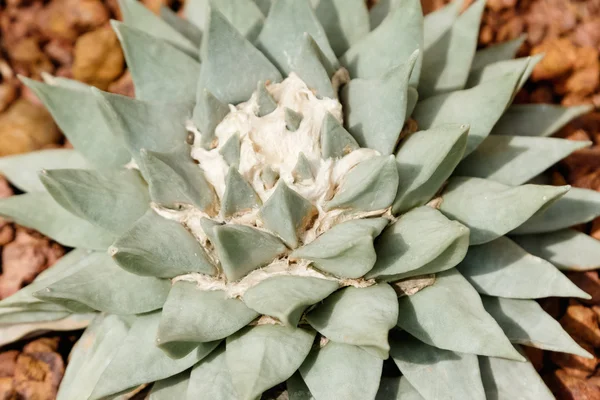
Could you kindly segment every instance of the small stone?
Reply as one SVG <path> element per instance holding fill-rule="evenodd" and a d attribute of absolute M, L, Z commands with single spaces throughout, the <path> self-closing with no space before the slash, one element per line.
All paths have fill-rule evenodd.
<path fill-rule="evenodd" d="M 533 48 L 531 52 L 532 55 L 545 53 L 545 57 L 537 64 L 533 71 L 531 78 L 534 82 L 542 80 L 551 80 L 561 76 L 574 68 L 577 58 L 577 54 L 576 49 L 569 39 L 548 40 Z"/>
<path fill-rule="evenodd" d="M 590 383 L 583 379 L 569 375 L 566 371 L 560 370 L 556 370 L 545 378 L 549 386 L 557 397 L 562 400 L 595 400 L 600 399 L 600 387 Z"/>
<path fill-rule="evenodd" d="M 580 288 L 584 291 L 592 296 L 592 299 L 589 300 L 585 299 L 579 299 L 579 301 L 585 304 L 592 305 L 600 305 L 600 281 L 597 271 L 588 271 L 586 272 L 573 272 L 567 273 L 567 277 Z"/>
<path fill-rule="evenodd" d="M 600 362 L 600 360 L 596 357 L 590 359 L 566 353 L 552 352 L 550 355 L 550 359 L 563 370 L 570 375 L 582 378 L 586 378 L 593 374 Z M 594 354 L 594 348 L 583 342 L 579 344 L 585 349 L 592 354 Z"/>
<path fill-rule="evenodd" d="M 598 325 L 598 317 L 593 310 L 582 305 L 571 299 L 571 304 L 569 305 L 565 314 L 560 320 L 560 322 L 564 329 L 574 338 L 587 343 L 595 347 L 600 347 L 600 329 Z"/>

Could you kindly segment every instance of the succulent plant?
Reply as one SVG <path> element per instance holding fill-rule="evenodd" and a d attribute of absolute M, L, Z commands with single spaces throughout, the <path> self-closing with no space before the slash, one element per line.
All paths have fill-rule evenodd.
<path fill-rule="evenodd" d="M 87 328 L 72 353 L 57 400 L 125 398 L 144 385 L 153 384 L 149 399 L 255 399 L 272 397 L 321 400 L 456 399 L 542 399 L 553 398 L 519 345 L 588 356 L 533 299 L 553 296 L 588 298 L 559 271 L 563 269 L 590 269 L 598 266 L 600 243 L 570 228 L 600 215 L 600 193 L 544 184 L 544 170 L 587 143 L 546 137 L 589 108 L 542 105 L 509 105 L 540 57 L 512 59 L 524 38 L 476 51 L 483 0 L 459 14 L 460 0 L 423 18 L 419 0 L 382 0 L 369 11 L 363 0 L 187 0 L 187 21 L 166 9 L 160 19 L 134 0 L 121 0 L 124 23 L 113 22 L 135 84 L 136 99 L 104 92 L 71 80 L 47 76 L 44 83 L 22 78 L 47 106 L 75 149 L 48 150 L 0 159 L 0 170 L 26 194 L 0 200 L 0 214 L 75 249 L 18 293 L 0 302 L 1 344 L 41 331 Z"/>

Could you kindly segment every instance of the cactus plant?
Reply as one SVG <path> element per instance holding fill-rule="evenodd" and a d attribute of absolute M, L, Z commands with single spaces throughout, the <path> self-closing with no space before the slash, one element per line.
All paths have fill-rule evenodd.
<path fill-rule="evenodd" d="M 135 84 L 136 99 L 104 92 L 68 79 L 45 76 L 46 83 L 21 78 L 45 104 L 76 149 L 51 150 L 0 159 L 0 169 L 24 194 L 0 200 L 0 214 L 75 249 L 18 293 L 0 302 L 2 344 L 45 329 L 76 329 L 90 323 L 74 349 L 57 400 L 124 398 L 144 385 L 153 385 L 149 399 L 256 399 L 273 395 L 276 387 L 292 400 L 499 399 L 544 399 L 553 397 L 522 352 L 521 345 L 588 356 L 533 299 L 553 296 L 589 298 L 559 270 L 596 268 L 600 244 L 569 228 L 600 215 L 599 193 L 544 184 L 544 170 L 587 143 L 546 137 L 589 108 L 510 104 L 540 57 L 512 59 L 523 39 L 475 51 L 484 0 L 459 13 L 460 0 L 423 18 L 419 0 L 382 0 L 369 12 L 363 0 L 187 0 L 185 21 L 167 9 L 160 18 L 133 0 L 121 0 L 124 23 L 113 21 Z"/>

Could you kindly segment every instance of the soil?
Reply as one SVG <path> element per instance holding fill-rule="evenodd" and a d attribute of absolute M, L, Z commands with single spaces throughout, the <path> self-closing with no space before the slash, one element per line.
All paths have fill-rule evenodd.
<path fill-rule="evenodd" d="M 134 87 L 117 40 L 108 23 L 111 18 L 121 18 L 115 0 L 0 0 L 0 156 L 56 147 L 70 146 L 37 98 L 17 80 L 17 74 L 40 80 L 44 73 L 76 79 L 114 93 L 134 96 Z M 546 58 L 535 68 L 530 81 L 516 97 L 518 103 L 594 104 L 597 109 L 567 125 L 557 136 L 577 140 L 592 140 L 593 147 L 576 152 L 551 170 L 554 183 L 600 190 L 600 28 L 600 0 L 488 0 L 479 37 L 479 46 L 483 47 L 513 39 L 527 33 L 527 38 L 519 52 L 519 57 L 545 52 Z M 569 278 L 594 297 L 588 301 L 545 299 L 540 302 L 581 345 L 597 356 L 593 361 L 558 353 L 550 353 L 529 349 L 527 354 L 559 400 L 600 400 L 600 280 L 597 271 L 582 273 L 568 273 Z M 53 400 L 63 374 L 68 354 L 79 334 L 67 334 L 47 336 L 15 344 L 0 351 L 0 399 Z M 38 233 L 0 219 L 0 299 L 7 297 L 29 283 L 42 271 L 50 266 L 68 250 Z M 157 14 L 163 4 L 179 11 L 181 0 L 141 0 Z M 577 228 L 600 240 L 600 219 Z M 446 4 L 449 0 L 422 0 L 424 11 L 430 12 Z M 14 189 L 0 176 L 0 198 L 14 195 Z"/>

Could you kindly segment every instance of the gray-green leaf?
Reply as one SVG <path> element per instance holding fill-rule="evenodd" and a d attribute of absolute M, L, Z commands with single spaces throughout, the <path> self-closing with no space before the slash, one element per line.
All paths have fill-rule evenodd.
<path fill-rule="evenodd" d="M 333 50 L 337 56 L 341 56 L 350 46 L 359 41 L 369 33 L 369 14 L 365 2 L 361 0 L 320 0 L 315 8 L 315 13 L 324 29 Z"/>
<path fill-rule="evenodd" d="M 235 399 L 237 395 L 233 386 L 233 382 L 226 361 L 225 345 L 223 343 L 207 357 L 193 367 L 190 377 L 189 385 L 187 389 L 187 397 L 183 395 L 182 399 L 200 399 L 204 398 L 214 400 L 228 400 Z"/>
<path fill-rule="evenodd" d="M 181 373 L 159 381 L 155 382 L 149 395 L 148 400 L 162 400 L 185 399 L 187 394 L 188 388 L 190 381 L 190 371 L 185 371 Z"/>

